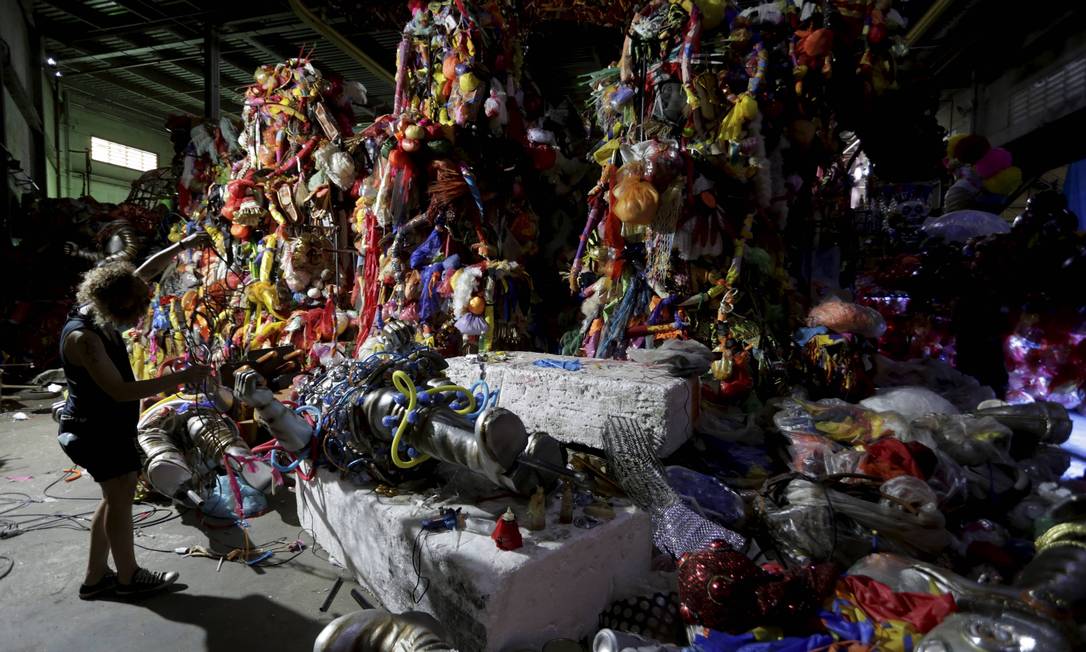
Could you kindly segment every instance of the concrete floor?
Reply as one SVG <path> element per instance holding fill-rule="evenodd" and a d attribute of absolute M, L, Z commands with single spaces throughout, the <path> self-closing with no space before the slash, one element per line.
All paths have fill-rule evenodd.
<path fill-rule="evenodd" d="M 359 608 L 349 593 L 356 585 L 349 573 L 327 562 L 327 555 L 312 547 L 312 538 L 305 532 L 299 536 L 310 547 L 293 561 L 267 569 L 226 562 L 217 573 L 215 560 L 137 549 L 137 560 L 150 569 L 179 571 L 180 579 L 175 591 L 128 602 L 109 599 L 82 602 L 76 595 L 84 574 L 89 533 L 72 529 L 53 529 L 0 540 L 0 555 L 15 561 L 10 573 L 0 581 L 0 650 L 7 652 L 40 651 L 107 651 L 145 649 L 224 652 L 260 648 L 271 650 L 310 650 L 317 635 L 329 620 Z M 59 482 L 48 493 L 61 499 L 45 498 L 42 491 L 72 465 L 55 440 L 56 427 L 49 415 L 29 413 L 37 404 L 27 403 L 28 421 L 14 421 L 12 412 L 0 413 L 0 502 L 13 499 L 7 492 L 19 492 L 48 501 L 0 516 L 0 520 L 17 513 L 79 513 L 94 509 L 95 502 L 72 498 L 101 496 L 88 474 L 72 482 Z M 218 549 L 242 541 L 235 531 L 201 530 L 190 514 L 137 533 L 136 544 L 167 550 L 195 545 Z M 282 490 L 272 501 L 277 510 L 251 520 L 250 537 L 257 544 L 283 537 L 293 540 L 300 534 L 293 494 Z M 345 581 L 326 614 L 318 610 L 339 576 Z M 271 561 L 286 559 L 289 554 L 278 553 Z M 0 558 L 0 575 L 9 563 Z M 1 503 L 0 513 L 11 507 Z"/>

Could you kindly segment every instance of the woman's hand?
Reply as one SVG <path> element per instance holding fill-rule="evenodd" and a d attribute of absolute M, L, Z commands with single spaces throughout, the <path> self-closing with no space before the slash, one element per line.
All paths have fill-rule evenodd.
<path fill-rule="evenodd" d="M 211 368 L 205 365 L 193 365 L 181 370 L 170 374 L 171 379 L 176 381 L 177 384 L 192 385 L 198 385 L 204 381 L 210 374 Z"/>

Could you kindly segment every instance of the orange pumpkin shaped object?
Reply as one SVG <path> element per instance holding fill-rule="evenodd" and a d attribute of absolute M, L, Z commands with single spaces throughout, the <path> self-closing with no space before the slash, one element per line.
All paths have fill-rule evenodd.
<path fill-rule="evenodd" d="M 652 222 L 658 209 L 659 197 L 657 190 L 650 182 L 636 178 L 625 178 L 614 187 L 615 202 L 614 211 L 616 215 L 622 222 L 637 225 L 647 225 Z"/>

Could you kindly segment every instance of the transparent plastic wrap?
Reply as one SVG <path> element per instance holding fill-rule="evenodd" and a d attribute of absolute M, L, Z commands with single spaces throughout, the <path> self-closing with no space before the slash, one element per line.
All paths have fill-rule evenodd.
<path fill-rule="evenodd" d="M 888 549 L 897 552 L 905 553 L 891 541 L 879 546 L 873 535 L 848 518 L 836 518 L 828 507 L 787 506 L 782 508 L 768 508 L 765 515 L 766 524 L 778 550 L 794 563 L 805 564 L 814 561 L 833 561 L 846 565 L 876 549 Z"/>
<path fill-rule="evenodd" d="M 848 448 L 825 457 L 825 467 L 827 475 L 846 474 L 850 474 L 857 473 L 861 461 L 865 455 L 865 451 L 855 448 Z"/>
<path fill-rule="evenodd" d="M 899 481 L 889 487 L 893 500 L 882 499 L 889 504 L 873 503 L 801 478 L 792 479 L 785 492 L 788 507 L 781 509 L 767 508 L 767 522 L 772 533 L 785 545 L 796 549 L 815 559 L 823 560 L 830 559 L 847 564 L 875 550 L 884 550 L 919 557 L 937 554 L 946 547 L 951 539 L 945 528 L 945 519 L 935 506 L 937 496 L 922 482 L 906 475 L 889 482 Z M 917 500 L 922 507 L 913 513 L 905 505 Z M 855 523 L 857 528 L 841 521 L 842 516 Z M 837 528 L 830 526 L 836 521 Z"/>
<path fill-rule="evenodd" d="M 664 344 L 654 349 L 628 349 L 627 354 L 628 359 L 642 364 L 655 365 L 665 368 L 670 375 L 678 377 L 689 377 L 698 376 L 708 372 L 714 356 L 707 346 L 695 340 L 667 340 Z"/>
<path fill-rule="evenodd" d="M 1058 446 L 1048 445 L 1040 445 L 1032 457 L 1019 461 L 1018 465 L 1034 484 L 1049 482 L 1057 482 L 1070 467 L 1071 457 L 1070 453 Z"/>
<path fill-rule="evenodd" d="M 968 484 L 969 492 L 973 499 L 993 506 L 998 503 L 1009 509 L 1028 493 L 1031 485 L 1030 479 L 1018 465 L 1011 463 L 990 462 L 980 465 L 962 465 Z"/>
<path fill-rule="evenodd" d="M 785 432 L 786 437 L 789 441 L 788 451 L 790 456 L 789 467 L 794 472 L 813 477 L 822 477 L 828 474 L 827 467 L 828 461 L 840 453 L 850 450 L 820 435 L 794 432 Z"/>
<path fill-rule="evenodd" d="M 968 496 L 968 483 L 964 469 L 952 458 L 947 454 L 935 448 L 934 452 L 937 460 L 934 470 L 928 480 L 928 484 L 934 492 L 938 499 L 939 507 L 945 512 L 954 510 L 964 505 Z"/>
<path fill-rule="evenodd" d="M 927 218 L 921 228 L 927 235 L 942 238 L 948 241 L 963 243 L 973 238 L 995 234 L 1004 234 L 1010 232 L 1010 223 L 998 215 L 988 212 L 976 210 L 963 209 L 953 211 L 937 216 Z"/>
<path fill-rule="evenodd" d="M 945 518 L 938 508 L 938 497 L 928 484 L 922 480 L 908 475 L 902 475 L 889 480 L 880 487 L 880 491 L 883 497 L 879 504 L 884 508 L 895 509 L 920 516 L 927 522 L 941 528 L 945 527 Z"/>
<path fill-rule="evenodd" d="M 1024 537 L 1032 537 L 1034 533 L 1034 524 L 1043 517 L 1046 511 L 1051 507 L 1051 503 L 1041 495 L 1034 493 L 1020 501 L 1010 511 L 1007 516 L 1007 523 L 1015 532 Z"/>
<path fill-rule="evenodd" d="M 824 399 L 813 403 L 797 399 L 787 399 L 781 403 L 781 408 L 773 417 L 774 424 L 787 436 L 795 433 L 820 435 L 843 444 L 869 443 L 885 436 L 894 436 L 901 439 L 909 434 L 910 426 L 904 418 L 892 412 L 880 413 L 836 399 Z"/>
<path fill-rule="evenodd" d="M 962 465 L 977 465 L 992 462 L 1010 462 L 1008 451 L 1011 435 L 1011 430 L 991 417 L 980 418 L 970 415 L 929 415 L 914 420 L 911 425 L 913 437 L 919 437 L 926 433 L 934 440 L 938 449 L 944 451 Z"/>

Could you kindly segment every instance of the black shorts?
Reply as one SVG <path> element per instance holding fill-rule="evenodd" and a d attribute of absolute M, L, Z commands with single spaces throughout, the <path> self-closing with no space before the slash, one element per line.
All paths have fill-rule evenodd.
<path fill-rule="evenodd" d="M 100 428 L 82 424 L 78 425 L 62 424 L 58 439 L 65 454 L 76 464 L 86 469 L 95 481 L 99 483 L 141 470 L 141 461 L 135 433 L 110 432 L 108 427 Z"/>

